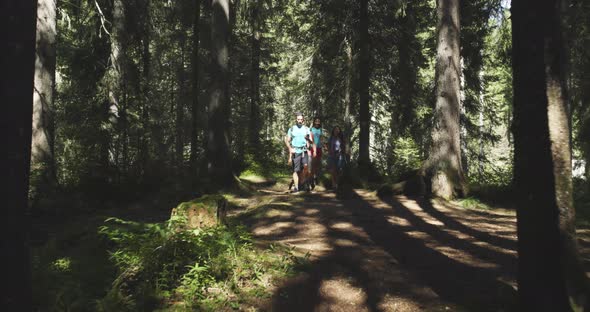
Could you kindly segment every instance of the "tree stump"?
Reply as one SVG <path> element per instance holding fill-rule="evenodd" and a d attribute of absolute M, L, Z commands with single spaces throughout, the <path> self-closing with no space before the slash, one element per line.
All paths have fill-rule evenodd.
<path fill-rule="evenodd" d="M 170 220 L 173 227 L 177 230 L 186 230 L 209 227 L 215 226 L 224 223 L 227 213 L 227 199 L 222 195 L 205 195 L 201 197 L 187 202 L 180 203 L 177 207 L 172 209 Z"/>

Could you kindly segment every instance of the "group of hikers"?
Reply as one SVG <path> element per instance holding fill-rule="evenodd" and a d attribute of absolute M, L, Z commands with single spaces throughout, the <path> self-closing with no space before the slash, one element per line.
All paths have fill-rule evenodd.
<path fill-rule="evenodd" d="M 311 127 L 305 126 L 303 113 L 295 113 L 296 120 L 296 124 L 290 127 L 285 138 L 285 143 L 289 152 L 289 158 L 288 163 L 292 166 L 293 176 L 289 189 L 291 192 L 296 193 L 300 191 L 312 191 L 319 182 L 320 171 L 322 164 L 322 160 L 323 150 L 327 152 L 327 166 L 331 175 L 332 189 L 337 190 L 339 177 L 347 161 L 349 154 L 347 143 L 341 130 L 338 126 L 333 127 L 330 136 L 325 143 L 322 126 L 320 117 L 314 117 Z"/>

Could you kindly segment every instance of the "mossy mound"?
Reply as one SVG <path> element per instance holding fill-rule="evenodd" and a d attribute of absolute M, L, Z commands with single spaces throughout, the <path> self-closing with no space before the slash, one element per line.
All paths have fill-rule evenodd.
<path fill-rule="evenodd" d="M 215 194 L 210 195 L 206 195 L 190 201 L 181 203 L 171 211 L 170 223 L 177 229 L 193 229 L 213 226 L 224 223 L 226 218 L 228 201 L 223 195 Z"/>

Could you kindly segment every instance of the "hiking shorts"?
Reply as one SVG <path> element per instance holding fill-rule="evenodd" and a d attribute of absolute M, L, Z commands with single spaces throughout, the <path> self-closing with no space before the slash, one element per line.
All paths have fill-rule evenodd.
<path fill-rule="evenodd" d="M 304 167 L 308 164 L 308 154 L 307 152 L 303 152 L 301 153 L 294 153 L 292 156 L 292 160 L 293 172 L 298 172 L 302 171 Z"/>

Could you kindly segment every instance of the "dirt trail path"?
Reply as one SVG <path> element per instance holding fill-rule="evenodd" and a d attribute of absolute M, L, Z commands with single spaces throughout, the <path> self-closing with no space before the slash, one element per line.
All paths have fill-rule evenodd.
<path fill-rule="evenodd" d="M 516 252 L 516 225 L 514 213 L 508 211 L 494 212 L 464 209 L 427 200 L 397 197 L 383 201 L 368 191 L 356 190 L 354 198 L 347 200 L 336 199 L 333 193 L 322 191 L 312 194 L 290 195 L 276 190 L 264 190 L 268 195 L 259 199 L 265 204 L 246 222 L 257 240 L 283 243 L 294 247 L 298 252 L 310 254 L 310 262 L 302 274 L 288 280 L 276 290 L 266 310 L 279 311 L 511 311 L 515 300 Z"/>

